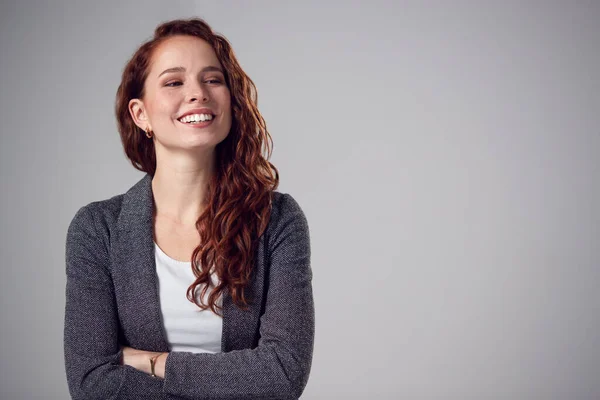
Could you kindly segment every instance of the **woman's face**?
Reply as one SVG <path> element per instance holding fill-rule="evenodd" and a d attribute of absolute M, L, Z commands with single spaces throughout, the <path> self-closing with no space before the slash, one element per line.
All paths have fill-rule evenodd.
<path fill-rule="evenodd" d="M 154 133 L 155 145 L 173 149 L 211 149 L 227 137 L 232 124 L 230 92 L 225 81 L 222 67 L 212 47 L 204 40 L 191 36 L 174 36 L 166 40 L 154 50 L 150 64 L 150 68 L 145 84 L 145 94 L 143 99 L 132 99 L 129 104 L 129 110 L 136 124 L 142 129 L 150 128 Z M 185 114 L 207 114 L 199 108 L 207 108 L 213 116 L 211 121 L 189 123 L 179 120 Z"/>

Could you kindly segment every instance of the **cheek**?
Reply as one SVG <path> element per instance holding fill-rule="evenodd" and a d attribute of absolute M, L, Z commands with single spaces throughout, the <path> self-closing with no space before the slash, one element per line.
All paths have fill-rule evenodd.
<path fill-rule="evenodd" d="M 154 100 L 155 103 L 158 107 L 163 108 L 167 107 L 177 101 L 179 97 L 178 96 L 173 90 L 173 92 L 169 91 L 161 91 L 155 95 Z"/>
<path fill-rule="evenodd" d="M 158 98 L 155 104 L 155 110 L 157 114 L 165 115 L 169 116 L 173 114 L 177 109 L 177 100 L 170 97 L 163 97 L 159 99 Z"/>
<path fill-rule="evenodd" d="M 214 94 L 220 99 L 220 103 L 222 103 L 226 108 L 230 108 L 231 106 L 231 95 L 230 91 L 228 87 L 224 86 L 223 88 Z"/>
<path fill-rule="evenodd" d="M 230 115 L 232 114 L 231 104 L 231 100 L 229 90 L 227 90 L 226 93 L 223 94 L 223 107 L 226 113 Z"/>

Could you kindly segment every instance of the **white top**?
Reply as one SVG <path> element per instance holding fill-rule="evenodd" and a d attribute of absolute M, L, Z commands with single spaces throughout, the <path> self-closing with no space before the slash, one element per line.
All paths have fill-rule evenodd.
<path fill-rule="evenodd" d="M 162 317 L 167 339 L 172 351 L 181 351 L 197 353 L 214 353 L 221 352 L 222 318 L 214 313 L 210 309 L 202 310 L 187 299 L 186 294 L 188 287 L 196 280 L 191 268 L 191 262 L 184 262 L 173 259 L 164 253 L 160 247 L 154 242 L 159 295 Z M 209 288 L 206 294 L 204 304 L 208 304 L 208 296 L 213 288 Z M 219 282 L 214 273 L 211 277 L 215 285 Z M 202 288 L 200 285 L 196 290 L 196 296 L 200 296 Z M 220 296 L 217 304 L 222 307 L 222 296 Z"/>

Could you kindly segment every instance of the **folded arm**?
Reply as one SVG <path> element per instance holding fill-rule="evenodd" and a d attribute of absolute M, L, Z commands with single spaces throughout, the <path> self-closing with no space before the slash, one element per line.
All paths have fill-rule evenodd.
<path fill-rule="evenodd" d="M 105 244 L 96 232 L 94 219 L 88 208 L 82 207 L 76 214 L 68 228 L 66 244 L 66 300 L 64 326 L 64 352 L 66 373 L 69 390 L 72 398 L 89 400 L 98 399 L 166 399 L 162 390 L 162 380 L 154 378 L 130 366 L 120 365 L 122 354 L 118 341 L 118 316 L 112 281 L 108 269 L 108 256 Z"/>

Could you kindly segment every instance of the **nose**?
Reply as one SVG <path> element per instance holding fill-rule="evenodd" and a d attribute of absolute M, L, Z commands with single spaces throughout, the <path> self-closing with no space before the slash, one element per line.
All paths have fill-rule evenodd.
<path fill-rule="evenodd" d="M 190 102 L 198 101 L 199 98 L 203 102 L 205 102 L 209 100 L 208 91 L 202 84 L 197 84 L 196 82 L 190 89 L 187 96 L 187 101 Z"/>

